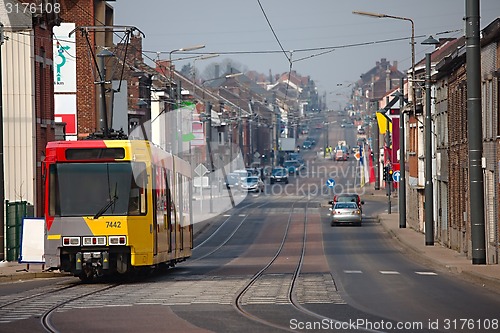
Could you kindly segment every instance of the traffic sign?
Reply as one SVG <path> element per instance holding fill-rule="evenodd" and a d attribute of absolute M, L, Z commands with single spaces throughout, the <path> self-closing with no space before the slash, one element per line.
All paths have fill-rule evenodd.
<path fill-rule="evenodd" d="M 356 159 L 356 160 L 360 160 L 360 158 L 361 156 L 359 151 L 355 153 L 354 156 Z"/>
<path fill-rule="evenodd" d="M 326 181 L 326 185 L 330 188 L 333 188 L 335 185 L 335 180 L 333 179 L 329 179 Z"/>
<path fill-rule="evenodd" d="M 394 182 L 399 182 L 400 180 L 400 171 L 394 171 L 393 175 L 392 176 Z"/>
<path fill-rule="evenodd" d="M 200 163 L 194 170 L 197 175 L 200 176 L 200 177 L 205 175 L 209 171 L 204 165 Z"/>

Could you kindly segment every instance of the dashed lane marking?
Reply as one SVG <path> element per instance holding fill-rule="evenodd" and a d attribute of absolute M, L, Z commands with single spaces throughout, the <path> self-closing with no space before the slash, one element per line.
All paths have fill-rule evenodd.
<path fill-rule="evenodd" d="M 426 276 L 437 276 L 438 274 L 434 272 L 426 271 L 419 271 L 415 272 L 416 274 Z"/>
<path fill-rule="evenodd" d="M 382 274 L 387 275 L 400 275 L 400 273 L 396 271 L 378 271 Z"/>
<path fill-rule="evenodd" d="M 360 270 L 344 270 L 344 273 L 349 274 L 361 274 L 364 273 Z"/>

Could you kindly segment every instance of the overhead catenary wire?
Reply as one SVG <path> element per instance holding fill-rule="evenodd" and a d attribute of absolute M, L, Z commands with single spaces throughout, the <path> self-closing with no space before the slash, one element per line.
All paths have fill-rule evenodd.
<path fill-rule="evenodd" d="M 261 0 L 257 0 L 257 1 L 269 27 L 271 30 L 277 42 L 280 47 L 282 52 L 290 63 L 291 63 L 291 57 L 288 57 L 288 56 L 281 43 L 269 20 L 265 11 L 260 1 Z"/>

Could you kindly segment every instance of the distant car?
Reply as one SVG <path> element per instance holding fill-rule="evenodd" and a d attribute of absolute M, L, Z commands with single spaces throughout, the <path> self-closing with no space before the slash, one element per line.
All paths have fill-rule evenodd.
<path fill-rule="evenodd" d="M 247 177 L 252 175 L 249 171 L 245 169 L 240 169 L 242 170 L 235 170 L 231 173 L 235 174 L 239 177 L 240 181 L 240 182 L 244 180 Z"/>
<path fill-rule="evenodd" d="M 270 184 L 278 183 L 283 183 L 288 184 L 289 180 L 288 179 L 288 171 L 284 168 L 274 168 L 271 172 L 270 180 Z"/>
<path fill-rule="evenodd" d="M 260 173 L 259 169 L 255 168 L 248 168 L 246 169 L 247 173 L 247 176 L 259 176 L 260 174 Z"/>
<path fill-rule="evenodd" d="M 316 140 L 315 139 L 311 137 L 307 137 L 305 141 L 307 141 L 311 142 L 311 144 L 313 147 L 316 143 Z"/>
<path fill-rule="evenodd" d="M 225 184 L 227 189 L 228 188 L 236 188 L 239 186 L 240 182 L 240 178 L 238 174 L 232 173 L 230 173 L 226 175 Z"/>
<path fill-rule="evenodd" d="M 300 162 L 298 163 L 305 164 L 302 156 L 300 153 L 290 153 L 288 156 L 289 160 L 296 160 Z"/>
<path fill-rule="evenodd" d="M 347 161 L 348 159 L 348 155 L 346 150 L 342 149 L 337 149 L 335 153 L 335 160 L 338 161 Z"/>
<path fill-rule="evenodd" d="M 297 160 L 288 160 L 284 162 L 283 167 L 287 170 L 289 174 L 298 174 L 300 170 L 304 168 L 304 165 L 302 164 Z"/>
<path fill-rule="evenodd" d="M 330 209 L 331 215 L 331 226 L 342 223 L 349 223 L 361 226 L 362 222 L 362 213 L 360 208 L 356 202 L 338 202 L 334 203 Z"/>
<path fill-rule="evenodd" d="M 304 141 L 302 146 L 304 150 L 305 149 L 311 149 L 312 147 L 312 142 L 310 141 Z"/>
<path fill-rule="evenodd" d="M 241 185 L 241 189 L 242 191 L 255 192 L 263 192 L 264 190 L 264 186 L 265 186 L 262 180 L 257 176 L 250 176 L 245 178 Z"/>
<path fill-rule="evenodd" d="M 363 202 L 358 194 L 344 193 L 343 194 L 339 194 L 334 196 L 333 200 L 329 201 L 328 203 L 332 205 L 339 202 L 355 202 L 361 210 L 362 208 L 361 206 L 365 203 Z"/>

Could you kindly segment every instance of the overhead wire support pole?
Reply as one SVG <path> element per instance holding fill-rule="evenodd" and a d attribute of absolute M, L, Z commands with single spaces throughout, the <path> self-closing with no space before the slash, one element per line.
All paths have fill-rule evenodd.
<path fill-rule="evenodd" d="M 482 165 L 482 143 L 481 84 L 481 57 L 480 34 L 480 21 L 479 0 L 466 0 L 466 66 L 467 88 L 467 118 L 468 124 L 467 128 L 469 164 L 470 212 L 474 213 L 470 215 L 471 223 L 472 259 L 472 264 L 486 264 L 486 244 L 484 206 L 484 185 Z"/>
<path fill-rule="evenodd" d="M 425 137 L 424 139 L 425 143 L 425 194 L 424 192 L 425 200 L 424 206 L 425 214 L 425 245 L 434 246 L 434 231 L 433 212 L 434 208 L 433 201 L 432 163 L 432 154 L 431 117 L 431 53 L 426 53 L 425 84 L 425 93 L 426 97 L 425 108 L 425 123 L 424 127 Z"/>
<path fill-rule="evenodd" d="M 399 132 L 399 161 L 400 167 L 399 190 L 399 228 L 406 228 L 406 183 L 405 176 L 406 172 L 405 168 L 406 158 L 405 140 L 404 121 L 404 78 L 400 78 L 400 93 L 399 97 L 400 105 Z"/>
<path fill-rule="evenodd" d="M 425 53 L 425 111 L 424 134 L 424 141 L 425 147 L 424 151 L 425 169 L 425 190 L 424 194 L 425 200 L 424 204 L 425 214 L 425 239 L 426 245 L 434 246 L 434 207 L 432 169 L 432 113 L 431 105 L 432 101 L 431 93 L 432 75 L 431 58 L 432 52 Z M 420 44 L 427 45 L 438 45 L 439 42 L 431 36 Z"/>
<path fill-rule="evenodd" d="M 4 165 L 3 132 L 3 93 L 2 89 L 3 85 L 2 78 L 2 46 L 4 42 L 4 25 L 0 22 L 0 261 L 5 260 L 4 245 L 4 228 L 5 224 L 4 217 L 5 187 L 4 176 Z"/>

